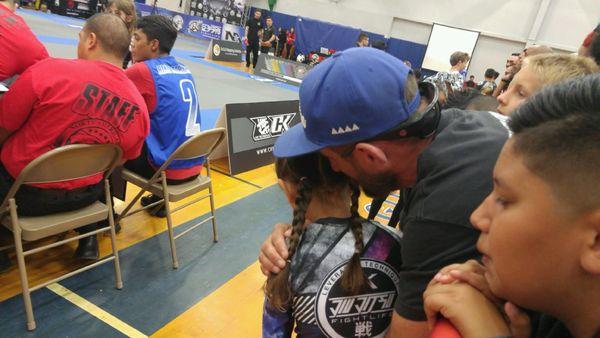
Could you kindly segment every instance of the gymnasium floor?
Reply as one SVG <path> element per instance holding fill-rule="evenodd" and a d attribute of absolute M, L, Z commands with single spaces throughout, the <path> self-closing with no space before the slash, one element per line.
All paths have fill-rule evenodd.
<path fill-rule="evenodd" d="M 276 222 L 291 220 L 291 211 L 277 185 L 273 167 L 270 165 L 232 177 L 213 171 L 219 242 L 213 244 L 210 226 L 198 228 L 176 241 L 180 266 L 178 270 L 172 270 L 165 220 L 141 213 L 122 221 L 123 230 L 117 235 L 124 285 L 122 291 L 114 288 L 114 272 L 112 264 L 106 264 L 32 293 L 37 329 L 33 332 L 26 331 L 24 311 L 14 254 L 12 269 L 0 275 L 0 337 L 260 337 L 263 295 L 261 289 L 264 280 L 256 260 L 260 245 Z M 209 43 L 180 37 L 172 53 L 190 68 L 196 80 L 202 113 L 202 127 L 207 130 L 212 127 L 223 104 L 298 99 L 297 88 L 283 84 L 265 81 L 245 72 L 244 66 L 213 63 L 202 58 Z M 18 10 L 54 57 L 76 58 L 77 35 L 84 21 L 28 10 Z M 75 244 L 56 248 L 28 257 L 28 271 L 32 285 L 51 279 L 82 264 L 72 257 Z M 183 224 L 176 229 L 176 233 L 209 211 L 208 206 L 202 203 L 174 215 L 174 222 Z M 381 211 L 380 220 L 386 221 L 397 198 L 393 195 Z M 100 237 L 101 256 L 108 254 L 110 242 L 108 237 Z M 0 234 L 3 243 L 9 242 L 12 237 L 8 231 L 2 230 Z M 129 186 L 127 200 L 132 199 L 137 190 Z M 364 214 L 368 208 L 368 198 L 361 199 Z"/>

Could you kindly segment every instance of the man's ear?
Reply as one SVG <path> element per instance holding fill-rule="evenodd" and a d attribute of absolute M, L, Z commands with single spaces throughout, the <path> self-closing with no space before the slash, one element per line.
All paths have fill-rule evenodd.
<path fill-rule="evenodd" d="M 97 47 L 98 43 L 97 35 L 95 33 L 91 32 L 87 34 L 87 39 L 86 37 L 85 45 L 89 51 L 90 50 L 93 49 Z"/>
<path fill-rule="evenodd" d="M 296 193 L 296 189 L 290 184 L 281 179 L 278 179 L 278 183 L 281 188 L 286 196 L 286 198 L 291 206 L 294 207 L 295 203 Z"/>
<path fill-rule="evenodd" d="M 387 166 L 388 162 L 387 156 L 383 150 L 377 146 L 370 143 L 357 143 L 353 153 L 353 157 L 364 167 L 379 168 L 383 168 Z"/>
<path fill-rule="evenodd" d="M 600 210 L 597 210 L 584 218 L 585 225 L 584 246 L 580 259 L 581 265 L 585 271 L 595 276 L 600 277 Z"/>
<path fill-rule="evenodd" d="M 151 51 L 156 53 L 159 52 L 160 48 L 160 44 L 159 40 L 155 39 L 154 39 L 150 42 L 151 50 Z"/>

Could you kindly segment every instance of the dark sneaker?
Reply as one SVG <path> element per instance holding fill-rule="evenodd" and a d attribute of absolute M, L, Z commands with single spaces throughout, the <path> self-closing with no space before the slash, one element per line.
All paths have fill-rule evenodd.
<path fill-rule="evenodd" d="M 12 264 L 7 252 L 5 251 L 0 251 L 0 273 L 4 272 L 10 269 L 10 268 Z"/>
<path fill-rule="evenodd" d="M 99 253 L 98 246 L 97 237 L 98 236 L 95 235 L 79 239 L 79 244 L 76 250 L 75 255 L 76 258 L 87 260 L 95 260 L 99 258 Z"/>
<path fill-rule="evenodd" d="M 161 200 L 161 198 L 155 195 L 151 194 L 150 195 L 144 196 L 140 199 L 140 202 L 143 207 L 147 206 L 160 200 Z"/>

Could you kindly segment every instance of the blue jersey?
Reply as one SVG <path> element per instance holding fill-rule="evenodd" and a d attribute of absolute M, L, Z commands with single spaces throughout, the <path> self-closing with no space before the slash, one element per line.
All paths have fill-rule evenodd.
<path fill-rule="evenodd" d="M 153 166 L 160 167 L 178 147 L 192 136 L 200 133 L 200 112 L 195 83 L 190 70 L 171 56 L 166 56 L 145 61 L 153 79 L 156 93 L 156 108 L 150 112 L 151 130 L 146 140 L 149 160 Z M 192 167 L 202 164 L 204 157 L 199 158 L 173 161 L 168 168 L 173 169 L 183 169 Z"/>

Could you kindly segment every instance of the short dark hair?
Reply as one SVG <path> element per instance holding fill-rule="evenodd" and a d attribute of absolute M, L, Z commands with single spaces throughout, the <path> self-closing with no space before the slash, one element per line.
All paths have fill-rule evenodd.
<path fill-rule="evenodd" d="M 591 44 L 589 48 L 590 57 L 593 58 L 596 63 L 600 66 L 600 32 L 599 35 L 596 36 Z M 600 29 L 600 28 L 596 28 L 599 29 Z"/>
<path fill-rule="evenodd" d="M 174 45 L 177 38 L 177 30 L 171 18 L 160 15 L 149 15 L 141 18 L 137 24 L 137 29 L 140 29 L 147 37 L 149 41 L 156 39 L 159 41 L 159 50 L 164 53 L 170 53 Z"/>
<path fill-rule="evenodd" d="M 128 52 L 131 39 L 130 38 L 129 32 L 123 20 L 121 20 L 118 16 L 109 14 L 99 13 L 89 18 L 86 22 L 82 30 L 87 33 L 94 33 L 96 36 L 103 50 L 116 56 L 123 59 Z"/>
<path fill-rule="evenodd" d="M 489 78 L 493 78 L 496 72 L 494 69 L 490 68 L 486 69 L 486 70 L 484 74 L 485 77 Z"/>
<path fill-rule="evenodd" d="M 420 82 L 422 77 L 422 69 L 420 68 L 413 68 L 413 73 L 417 81 Z"/>
<path fill-rule="evenodd" d="M 382 40 L 377 40 L 372 43 L 372 47 L 381 50 L 385 50 L 387 47 L 386 42 Z"/>
<path fill-rule="evenodd" d="M 496 79 L 497 79 L 500 74 L 499 72 L 495 71 L 494 74 L 493 78 Z"/>
<path fill-rule="evenodd" d="M 557 199 L 571 210 L 586 211 L 600 207 L 600 190 L 596 188 L 600 179 L 600 118 L 600 73 L 574 78 L 548 86 L 530 98 L 511 115 L 509 126 L 514 133 L 514 152 L 523 156 L 524 162 L 528 169 L 548 183 Z"/>
<path fill-rule="evenodd" d="M 445 109 L 455 108 L 463 110 L 492 111 L 495 111 L 498 105 L 496 98 L 491 96 L 484 95 L 472 88 L 467 88 L 466 90 L 458 91 L 451 93 L 447 98 L 442 108 Z"/>
<path fill-rule="evenodd" d="M 362 31 L 359 35 L 357 42 L 358 41 L 362 41 L 364 39 L 369 38 L 368 34 L 367 34 L 363 32 Z"/>

